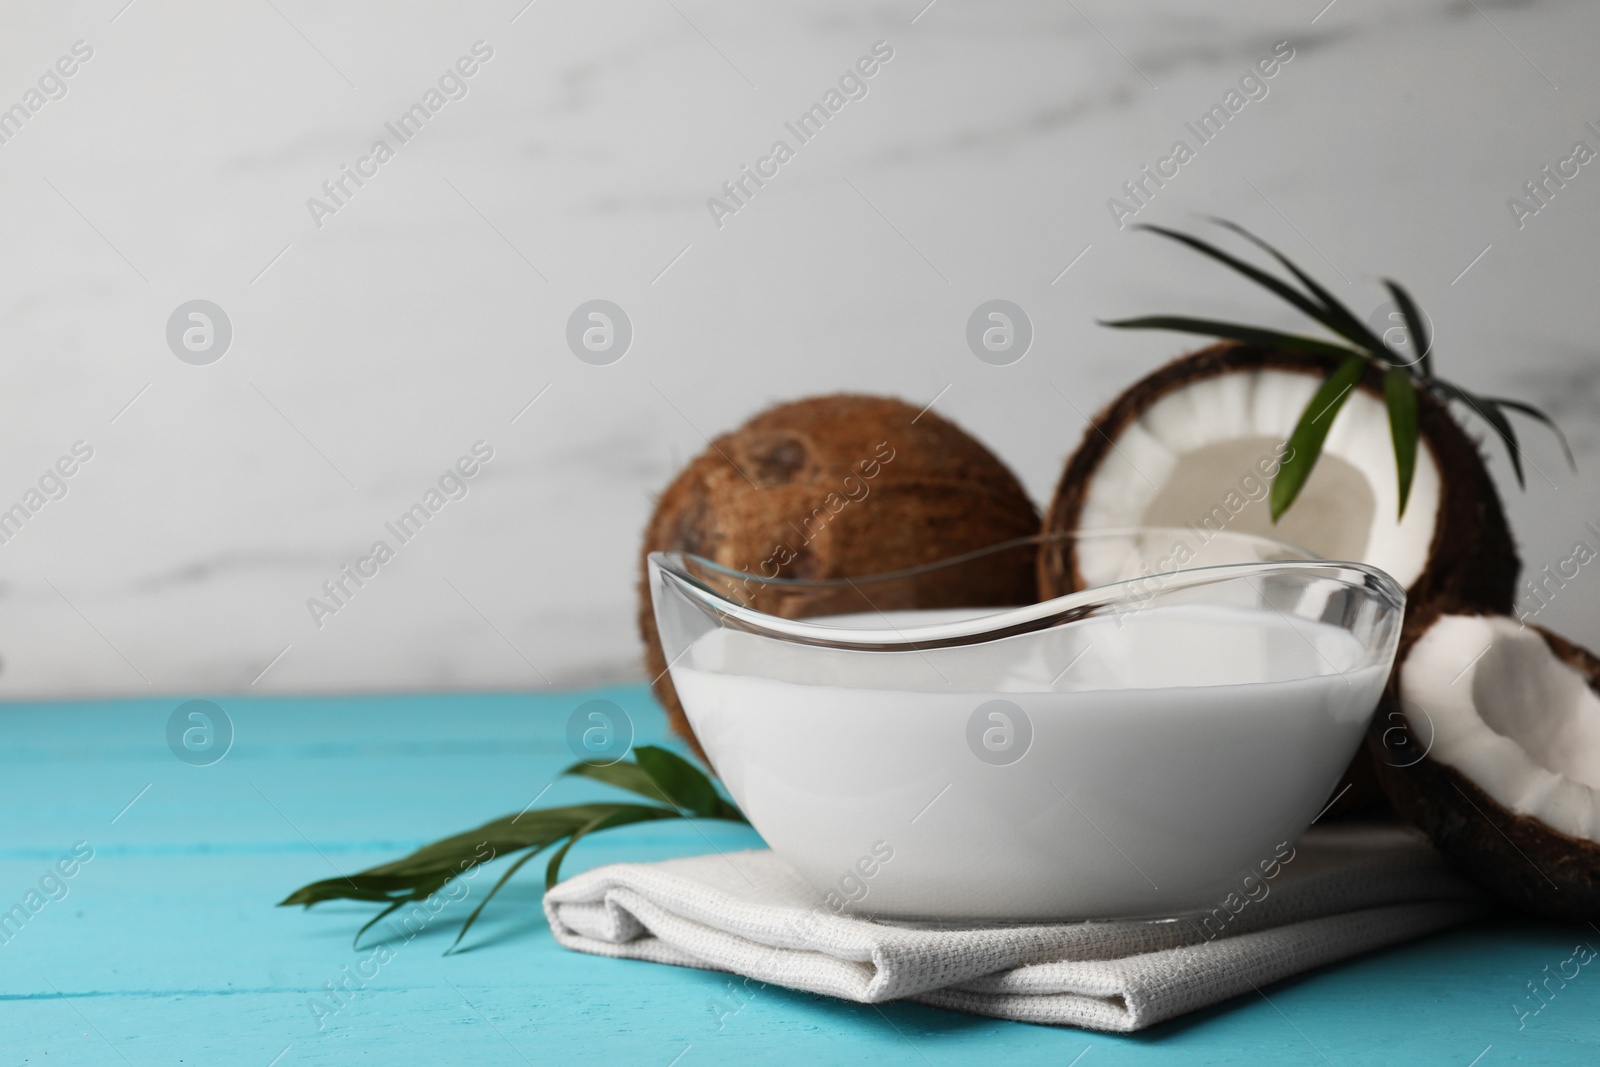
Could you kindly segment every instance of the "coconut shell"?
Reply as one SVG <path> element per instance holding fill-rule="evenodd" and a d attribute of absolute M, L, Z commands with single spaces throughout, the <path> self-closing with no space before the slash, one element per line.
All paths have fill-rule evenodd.
<path fill-rule="evenodd" d="M 704 759 L 667 673 L 650 600 L 645 560 L 652 551 L 682 551 L 743 572 L 792 579 L 864 577 L 930 563 L 1039 532 L 1037 510 L 1011 471 L 985 447 L 947 419 L 895 399 L 839 393 L 786 403 L 762 412 L 735 431 L 718 437 L 676 477 L 659 499 L 645 531 L 640 558 L 639 625 L 653 687 L 674 728 Z M 991 566 L 970 566 L 936 580 L 900 584 L 873 605 L 882 610 L 1032 603 L 1035 592 L 1033 552 L 1002 553 Z M 863 606 L 843 591 L 838 604 L 812 594 L 799 604 L 768 588 L 740 598 L 763 611 L 789 616 L 861 611 Z"/>
<path fill-rule="evenodd" d="M 1442 474 L 1439 506 L 1426 568 L 1408 590 L 1407 618 L 1430 605 L 1449 602 L 1495 612 L 1511 611 L 1520 563 L 1500 499 L 1478 447 L 1442 404 L 1424 390 L 1417 391 L 1420 446 L 1430 450 Z M 1163 396 L 1204 379 L 1233 372 L 1269 369 L 1292 371 L 1324 378 L 1337 366 L 1333 358 L 1226 342 L 1212 345 L 1172 361 L 1130 386 L 1092 420 L 1064 471 L 1044 520 L 1044 533 L 1075 531 L 1092 476 L 1124 430 Z M 1070 541 L 1046 542 L 1038 556 L 1040 599 L 1048 599 L 1084 587 Z M 1328 812 L 1329 819 L 1366 812 L 1384 801 L 1365 750 L 1358 752 L 1343 780 L 1351 786 Z M 1382 399 L 1382 368 L 1370 365 L 1358 386 Z"/>
<path fill-rule="evenodd" d="M 1368 733 L 1367 746 L 1381 787 L 1400 815 L 1424 831 L 1454 868 L 1507 905 L 1525 913 L 1563 921 L 1588 922 L 1600 913 L 1600 844 L 1561 833 L 1530 816 L 1510 812 L 1459 771 L 1427 756 L 1404 767 L 1386 758 L 1385 733 L 1398 727 L 1416 736 L 1399 702 L 1399 679 L 1405 657 L 1427 626 L 1414 627 L 1404 640 L 1383 704 Z M 1530 624 L 1558 659 L 1584 676 L 1591 687 L 1600 693 L 1600 657 L 1543 628 Z M 1473 613 L 1470 607 L 1442 604 L 1428 613 L 1427 624 L 1443 613 Z"/>
<path fill-rule="evenodd" d="M 1431 451 L 1442 475 L 1441 496 L 1427 567 L 1407 591 L 1409 608 L 1446 599 L 1496 612 L 1511 611 L 1520 562 L 1499 497 L 1477 445 L 1440 402 L 1421 389 L 1417 392 L 1420 444 Z M 1174 360 L 1129 387 L 1093 419 L 1068 462 L 1045 518 L 1044 533 L 1075 531 L 1092 474 L 1111 451 L 1114 439 L 1163 396 L 1206 378 L 1231 372 L 1270 369 L 1298 372 L 1324 379 L 1338 363 L 1334 358 L 1272 350 L 1228 342 L 1213 345 Z M 1083 587 L 1070 542 L 1056 542 L 1039 554 L 1040 598 L 1047 599 Z M 1382 399 L 1382 368 L 1370 365 L 1358 387 Z"/>

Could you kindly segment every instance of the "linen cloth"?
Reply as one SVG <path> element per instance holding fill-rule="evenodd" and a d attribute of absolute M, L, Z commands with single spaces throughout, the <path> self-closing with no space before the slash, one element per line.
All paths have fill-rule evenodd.
<path fill-rule="evenodd" d="M 1308 830 L 1271 879 L 1252 883 L 1210 913 L 1165 919 L 1023 924 L 901 922 L 834 913 L 819 894 L 767 849 L 705 855 L 647 864 L 613 864 L 586 872 L 552 887 L 543 902 L 555 940 L 569 949 L 600 955 L 731 972 L 754 980 L 865 1003 L 903 999 L 1011 1020 L 1119 1032 L 1135 1031 L 1261 988 L 1292 975 L 1449 927 L 1487 911 L 1487 905 L 1468 885 L 1449 873 L 1421 834 L 1394 827 L 1333 827 Z"/>

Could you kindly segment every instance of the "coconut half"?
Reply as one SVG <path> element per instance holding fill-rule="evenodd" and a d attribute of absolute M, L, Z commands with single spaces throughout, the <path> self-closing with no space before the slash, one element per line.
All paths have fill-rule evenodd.
<path fill-rule="evenodd" d="M 1179 358 L 1132 385 L 1093 420 L 1069 460 L 1045 519 L 1045 533 L 1113 527 L 1177 527 L 1199 563 L 1216 557 L 1199 551 L 1218 530 L 1253 533 L 1292 542 L 1324 558 L 1365 563 L 1384 570 L 1408 590 L 1408 620 L 1420 607 L 1446 601 L 1498 613 L 1511 610 L 1520 564 L 1497 493 L 1477 446 L 1441 402 L 1418 390 L 1419 449 L 1405 516 L 1398 515 L 1398 479 L 1380 369 L 1372 366 L 1334 417 L 1319 460 L 1292 507 L 1274 525 L 1268 500 L 1271 482 L 1287 455 L 1287 441 L 1308 403 L 1335 365 L 1329 358 L 1223 342 Z M 1065 540 L 1045 543 L 1038 560 L 1041 599 L 1137 576 L 1126 572 L 1127 554 Z M 1329 817 L 1357 813 L 1384 800 L 1366 751 L 1354 758 Z"/>
<path fill-rule="evenodd" d="M 1182 357 L 1134 384 L 1093 420 L 1065 470 L 1045 520 L 1046 533 L 1112 527 L 1164 526 L 1189 530 L 1198 544 L 1220 530 L 1259 534 L 1297 544 L 1324 558 L 1365 563 L 1387 571 L 1416 602 L 1444 596 L 1495 611 L 1509 611 L 1519 564 L 1505 518 L 1479 450 L 1441 403 L 1419 390 L 1420 445 L 1406 515 L 1398 515 L 1397 470 L 1379 369 L 1373 366 L 1333 419 L 1320 459 L 1296 501 L 1275 525 L 1267 502 L 1272 478 L 1286 457 L 1286 440 L 1333 364 L 1322 357 L 1224 343 Z M 1039 556 L 1041 594 L 1045 598 L 1123 578 L 1118 557 L 1101 559 L 1060 541 Z"/>
<path fill-rule="evenodd" d="M 1399 811 L 1429 834 L 1441 851 L 1477 883 L 1522 910 L 1554 918 L 1589 921 L 1600 911 L 1600 659 L 1554 634 L 1503 615 L 1441 614 L 1413 639 L 1397 667 L 1386 708 L 1375 720 L 1369 739 L 1382 785 Z"/>

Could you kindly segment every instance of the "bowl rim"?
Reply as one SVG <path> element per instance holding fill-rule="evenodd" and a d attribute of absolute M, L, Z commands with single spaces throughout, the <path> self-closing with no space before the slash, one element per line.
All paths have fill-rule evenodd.
<path fill-rule="evenodd" d="M 1290 542 L 1239 531 L 1207 531 L 1213 536 L 1252 541 L 1301 554 L 1297 559 L 1215 564 L 1162 571 L 1073 592 L 1029 605 L 996 606 L 994 610 L 959 620 L 896 627 L 885 618 L 883 628 L 847 627 L 803 619 L 788 619 L 742 605 L 700 580 L 685 565 L 690 561 L 713 572 L 775 588 L 840 588 L 915 576 L 1029 544 L 1128 537 L 1156 533 L 1194 533 L 1187 528 L 1151 526 L 1068 531 L 1017 538 L 915 567 L 873 575 L 826 579 L 782 579 L 748 574 L 691 553 L 656 551 L 647 555 L 652 591 L 664 580 L 718 616 L 719 625 L 734 623 L 734 628 L 794 643 L 860 651 L 917 651 L 974 644 L 1046 629 L 1084 619 L 1122 603 L 1136 602 L 1141 606 L 1160 593 L 1284 573 L 1329 579 L 1363 590 L 1400 616 L 1406 605 L 1406 591 L 1387 572 L 1367 564 L 1323 559 Z"/>

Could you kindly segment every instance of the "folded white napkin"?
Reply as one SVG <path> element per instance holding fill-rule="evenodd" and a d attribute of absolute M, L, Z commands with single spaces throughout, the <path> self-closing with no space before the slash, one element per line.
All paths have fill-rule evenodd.
<path fill-rule="evenodd" d="M 840 915 L 771 852 L 758 850 L 598 868 L 561 882 L 543 900 L 554 938 L 569 950 L 730 972 L 756 980 L 866 1003 L 903 999 L 1020 1021 L 1122 1032 L 1138 1030 L 1323 965 L 1436 931 L 1481 913 L 1486 907 L 1469 887 L 1446 871 L 1422 836 L 1399 828 L 1313 828 L 1268 868 L 1207 915 L 1171 919 L 1043 924 L 908 923 Z"/>

